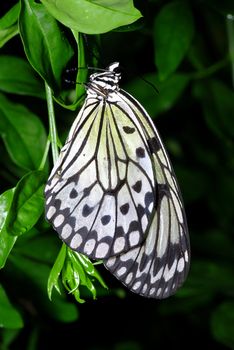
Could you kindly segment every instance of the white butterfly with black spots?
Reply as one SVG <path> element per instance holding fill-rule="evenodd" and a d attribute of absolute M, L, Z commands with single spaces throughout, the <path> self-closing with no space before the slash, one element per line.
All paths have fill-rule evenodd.
<path fill-rule="evenodd" d="M 173 294 L 184 281 L 188 273 L 190 256 L 189 239 L 185 213 L 180 192 L 171 164 L 154 124 L 140 103 L 125 91 L 119 88 L 119 62 L 108 66 L 106 70 L 92 74 L 86 86 L 87 94 L 84 104 L 72 126 L 65 144 L 51 173 L 45 189 L 46 205 L 46 217 L 64 242 L 72 249 L 93 259 L 102 259 L 105 267 L 133 292 L 151 298 L 165 298 Z"/>

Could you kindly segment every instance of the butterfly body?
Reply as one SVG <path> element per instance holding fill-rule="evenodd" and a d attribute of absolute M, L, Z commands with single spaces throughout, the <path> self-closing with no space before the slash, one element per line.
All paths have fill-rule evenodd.
<path fill-rule="evenodd" d="M 45 190 L 46 204 L 46 216 L 63 241 L 73 249 L 94 259 L 102 259 L 106 267 L 132 291 L 148 297 L 163 298 L 173 294 L 182 283 L 187 275 L 189 263 L 189 243 L 186 220 L 180 192 L 169 160 L 153 122 L 138 101 L 119 87 L 120 73 L 116 72 L 119 63 L 112 63 L 105 72 L 91 74 L 90 81 L 86 84 L 87 96 L 83 106 L 72 126 L 65 144 L 50 176 Z"/>

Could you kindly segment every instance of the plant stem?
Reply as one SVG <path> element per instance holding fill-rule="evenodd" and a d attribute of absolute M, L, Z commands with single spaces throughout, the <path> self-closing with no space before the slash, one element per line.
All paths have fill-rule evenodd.
<path fill-rule="evenodd" d="M 219 70 L 223 68 L 227 65 L 229 61 L 229 57 L 227 57 L 223 59 L 208 67 L 200 70 L 197 72 L 189 73 L 186 75 L 192 79 L 203 79 L 212 75 L 218 71 Z"/>
<path fill-rule="evenodd" d="M 226 21 L 227 29 L 228 42 L 230 59 L 231 60 L 232 78 L 232 83 L 234 88 L 234 16 L 228 13 Z"/>
<path fill-rule="evenodd" d="M 56 126 L 53 101 L 52 91 L 50 87 L 49 87 L 47 83 L 45 83 L 46 96 L 47 102 L 48 111 L 49 121 L 49 132 L 51 144 L 52 151 L 53 163 L 55 164 L 59 154 L 58 147 Z"/>
<path fill-rule="evenodd" d="M 50 141 L 48 138 L 46 145 L 44 153 L 39 167 L 38 170 L 43 170 L 46 163 L 46 160 L 47 158 L 50 145 Z"/>

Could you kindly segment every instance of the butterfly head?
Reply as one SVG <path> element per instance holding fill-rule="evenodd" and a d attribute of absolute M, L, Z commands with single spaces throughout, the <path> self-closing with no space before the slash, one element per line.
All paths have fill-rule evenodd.
<path fill-rule="evenodd" d="M 121 78 L 121 74 L 119 68 L 119 62 L 115 62 L 111 64 L 106 68 L 106 69 L 100 72 L 95 73 L 91 75 L 89 81 L 86 85 L 88 94 L 89 93 L 94 94 L 94 93 L 101 97 L 107 98 L 108 97 L 110 93 L 115 92 L 119 90 L 119 82 Z"/>

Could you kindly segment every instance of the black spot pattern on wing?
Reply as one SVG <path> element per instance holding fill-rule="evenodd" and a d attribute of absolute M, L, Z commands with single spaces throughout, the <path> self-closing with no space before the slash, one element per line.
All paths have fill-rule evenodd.
<path fill-rule="evenodd" d="M 136 153 L 137 157 L 142 158 L 146 157 L 145 156 L 145 150 L 141 147 L 140 147 L 136 149 Z"/>
<path fill-rule="evenodd" d="M 82 215 L 85 217 L 89 216 L 92 212 L 94 209 L 94 207 L 90 207 L 89 205 L 85 204 L 82 211 Z"/>
<path fill-rule="evenodd" d="M 127 215 L 127 214 L 129 210 L 129 204 L 127 203 L 123 205 L 120 207 L 120 210 L 123 215 Z"/>
<path fill-rule="evenodd" d="M 70 198 L 74 199 L 75 198 L 78 196 L 78 192 L 73 188 L 71 192 L 70 193 Z"/>
<path fill-rule="evenodd" d="M 135 132 L 135 128 L 127 126 L 124 126 L 123 129 L 124 130 L 126 134 L 131 134 Z"/>
<path fill-rule="evenodd" d="M 152 137 L 154 138 L 150 138 L 148 141 L 149 148 L 152 154 L 156 154 L 160 149 L 160 145 L 156 137 Z"/>
<path fill-rule="evenodd" d="M 140 180 L 136 182 L 132 187 L 133 188 L 135 192 L 140 193 L 142 188 L 142 183 Z"/>
<path fill-rule="evenodd" d="M 92 187 L 91 185 L 90 187 L 84 188 L 83 193 L 84 196 L 86 197 L 90 194 Z"/>
<path fill-rule="evenodd" d="M 110 215 L 106 215 L 102 217 L 101 220 L 101 221 L 103 225 L 107 225 L 110 221 L 111 220 L 111 216 Z"/>
<path fill-rule="evenodd" d="M 143 206 L 139 204 L 137 208 L 137 212 L 138 212 L 139 219 L 141 219 L 146 213 L 145 207 L 143 207 Z"/>
<path fill-rule="evenodd" d="M 153 203 L 154 199 L 153 193 L 151 192 L 147 192 L 145 195 L 145 205 L 147 209 L 150 205 L 151 204 Z"/>

